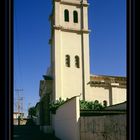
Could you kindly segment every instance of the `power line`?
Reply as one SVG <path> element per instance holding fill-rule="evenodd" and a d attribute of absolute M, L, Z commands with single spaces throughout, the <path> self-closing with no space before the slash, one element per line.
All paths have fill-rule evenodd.
<path fill-rule="evenodd" d="M 15 90 L 17 97 L 15 100 L 17 101 L 15 101 L 16 111 L 19 113 L 23 113 L 23 99 L 24 99 L 22 95 L 21 97 L 21 92 L 23 92 L 23 89 L 15 89 Z"/>

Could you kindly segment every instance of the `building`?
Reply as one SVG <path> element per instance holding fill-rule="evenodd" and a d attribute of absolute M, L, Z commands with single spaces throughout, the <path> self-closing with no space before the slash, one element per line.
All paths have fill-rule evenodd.
<path fill-rule="evenodd" d="M 50 102 L 54 102 L 60 98 L 65 100 L 67 98 L 71 98 L 80 95 L 80 100 L 97 100 L 102 103 L 105 102 L 109 105 L 114 105 L 126 101 L 126 77 L 111 76 L 95 75 L 90 74 L 89 46 L 89 37 L 90 31 L 88 27 L 88 8 L 89 4 L 87 0 L 53 0 L 52 3 L 53 6 L 51 16 L 50 14 L 51 30 L 51 37 L 49 41 L 51 48 L 51 65 L 48 69 L 48 71 L 43 80 L 40 81 L 40 89 L 39 93 L 40 97 L 40 107 L 42 119 L 41 125 L 46 129 L 51 123 L 52 118 L 48 107 Z"/>
<path fill-rule="evenodd" d="M 126 78 L 124 77 L 113 76 L 97 75 L 90 75 L 90 80 L 89 84 L 90 84 L 89 92 L 90 93 L 86 94 L 86 100 L 97 100 L 102 103 L 105 101 L 107 102 L 107 105 L 112 105 L 120 103 L 126 101 Z"/>
<path fill-rule="evenodd" d="M 107 100 L 108 104 L 110 105 L 122 102 L 126 100 L 126 77 L 105 76 L 101 76 L 91 75 L 90 72 L 89 48 L 89 35 L 90 31 L 88 28 L 88 4 L 87 0 L 53 0 L 53 7 L 52 12 L 50 18 L 52 32 L 51 33 L 50 46 L 51 44 L 51 65 L 49 69 L 48 73 L 53 79 L 52 85 L 52 89 L 51 100 L 55 101 L 61 97 L 63 99 L 70 98 L 77 95 L 81 95 L 80 99 L 88 100 L 92 100 L 96 98 L 101 102 Z M 96 80 L 98 82 L 95 84 Z M 96 94 L 98 91 L 98 95 Z"/>
<path fill-rule="evenodd" d="M 24 116 L 24 113 L 14 112 L 13 113 L 13 124 L 16 125 L 22 125 L 26 124 L 26 120 L 27 121 Z"/>
<path fill-rule="evenodd" d="M 52 31 L 51 36 L 50 42 L 51 48 L 51 64 L 50 68 L 52 72 L 53 82 L 53 88 L 52 99 L 55 100 L 60 98 L 60 97 L 64 99 L 73 97 L 73 96 L 81 94 L 81 99 L 85 99 L 85 95 L 89 93 L 89 85 L 86 84 L 89 83 L 90 79 L 90 75 L 89 64 L 90 66 L 89 57 L 89 34 L 90 30 L 88 28 L 88 5 L 87 0 L 79 1 L 81 0 L 60 0 L 58 1 L 54 0 L 53 2 L 53 6 L 52 13 L 50 18 Z"/>

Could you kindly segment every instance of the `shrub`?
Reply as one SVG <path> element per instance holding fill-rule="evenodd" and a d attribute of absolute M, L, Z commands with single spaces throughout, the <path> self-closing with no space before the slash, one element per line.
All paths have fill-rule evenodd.
<path fill-rule="evenodd" d="M 54 101 L 56 102 L 50 103 L 49 109 L 52 110 L 50 111 L 57 110 L 58 107 L 62 105 L 65 101 L 60 98 L 59 99 L 59 100 Z"/>
<path fill-rule="evenodd" d="M 36 116 L 36 108 L 34 107 L 30 107 L 28 111 L 28 113 L 32 118 L 32 116 Z"/>
<path fill-rule="evenodd" d="M 88 101 L 80 100 L 80 110 L 100 110 L 104 109 L 105 106 L 100 103 L 99 102 L 98 100 L 92 101 Z M 54 101 L 56 102 L 50 103 L 50 108 L 49 106 L 50 110 L 50 111 L 54 111 L 58 109 L 58 107 L 59 107 L 67 101 L 68 99 L 69 98 L 65 99 L 67 100 L 65 101 L 60 98 L 59 99 L 59 100 Z"/>
<path fill-rule="evenodd" d="M 98 100 L 92 101 L 88 101 L 80 100 L 80 110 L 100 110 L 104 108 L 104 107 L 101 103 L 100 104 Z"/>

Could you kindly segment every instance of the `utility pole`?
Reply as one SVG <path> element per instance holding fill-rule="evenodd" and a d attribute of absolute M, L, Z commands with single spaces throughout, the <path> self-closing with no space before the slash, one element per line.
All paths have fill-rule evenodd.
<path fill-rule="evenodd" d="M 18 125 L 20 125 L 20 124 L 21 120 L 20 122 L 22 116 L 21 116 L 23 112 L 23 97 L 21 97 L 21 91 L 22 93 L 23 89 L 15 89 L 16 95 L 17 95 L 16 104 L 18 114 L 17 118 L 18 116 Z"/>
<path fill-rule="evenodd" d="M 21 96 L 21 92 L 23 92 L 23 89 L 15 89 L 16 95 L 17 95 L 16 104 L 16 109 L 18 113 L 18 114 L 23 113 L 23 97 Z"/>

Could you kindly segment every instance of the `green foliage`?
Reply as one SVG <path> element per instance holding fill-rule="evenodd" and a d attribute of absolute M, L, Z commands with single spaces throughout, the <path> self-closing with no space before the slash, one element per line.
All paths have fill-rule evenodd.
<path fill-rule="evenodd" d="M 50 103 L 50 106 L 49 107 L 51 111 L 54 110 L 55 110 L 65 102 L 65 101 L 60 98 L 59 99 L 59 100 L 54 101 L 56 102 Z"/>
<path fill-rule="evenodd" d="M 28 119 L 27 120 L 26 125 L 35 125 L 35 123 L 32 118 Z"/>
<path fill-rule="evenodd" d="M 80 110 L 102 110 L 106 107 L 100 103 L 99 102 L 98 100 L 92 101 L 88 101 L 80 100 Z M 51 111 L 54 111 L 58 109 L 58 107 L 59 107 L 67 101 L 68 99 L 69 98 L 65 99 L 67 100 L 65 101 L 60 98 L 59 99 L 59 100 L 54 101 L 56 102 L 51 103 L 49 108 L 50 108 Z"/>
<path fill-rule="evenodd" d="M 36 108 L 34 107 L 30 107 L 28 111 L 28 114 L 32 116 L 36 116 Z"/>
<path fill-rule="evenodd" d="M 92 101 L 88 101 L 80 100 L 80 110 L 100 110 L 104 109 L 104 107 L 101 103 L 100 104 L 98 100 Z"/>

